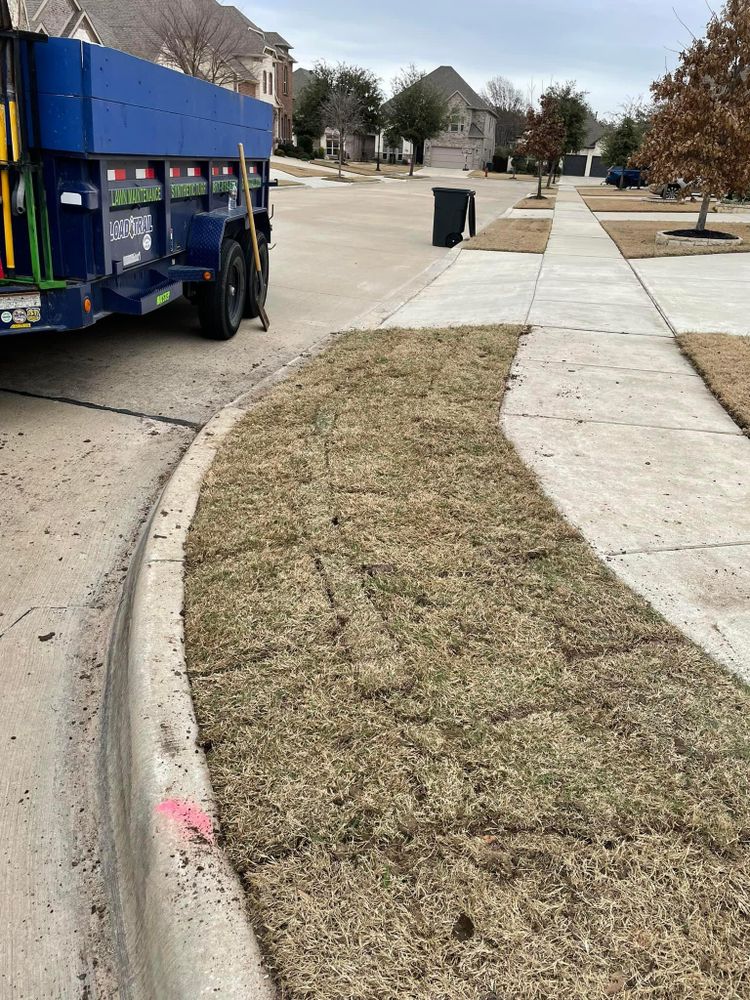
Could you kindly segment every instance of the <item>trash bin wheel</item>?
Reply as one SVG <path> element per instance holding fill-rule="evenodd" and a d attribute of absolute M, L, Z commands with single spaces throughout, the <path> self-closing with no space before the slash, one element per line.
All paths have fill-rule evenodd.
<path fill-rule="evenodd" d="M 249 246 L 246 258 L 247 278 L 247 290 L 243 315 L 247 318 L 257 318 L 260 313 L 260 306 L 264 306 L 267 295 L 269 275 L 269 248 L 265 233 L 258 232 L 257 236 L 259 252 L 264 283 L 262 297 L 260 293 L 260 282 L 256 268 L 252 245 Z"/>
<path fill-rule="evenodd" d="M 448 235 L 446 241 L 446 245 L 448 248 L 452 248 L 459 244 L 459 243 L 463 241 L 463 235 L 460 233 L 452 233 Z"/>
<path fill-rule="evenodd" d="M 246 301 L 247 274 L 245 256 L 239 244 L 234 239 L 224 239 L 221 254 L 221 266 L 215 282 L 200 287 L 197 302 L 200 322 L 203 334 L 210 339 L 223 340 L 231 339 L 236 333 L 242 320 Z"/>

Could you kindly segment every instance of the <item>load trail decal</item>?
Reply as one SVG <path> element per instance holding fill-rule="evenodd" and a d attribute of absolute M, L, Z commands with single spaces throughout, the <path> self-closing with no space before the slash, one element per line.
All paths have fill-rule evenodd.
<path fill-rule="evenodd" d="M 134 214 L 129 217 L 111 220 L 109 224 L 110 236 L 110 242 L 115 242 L 142 237 L 144 249 L 150 249 L 151 243 L 151 234 L 154 229 L 152 215 L 149 213 L 136 216 Z"/>

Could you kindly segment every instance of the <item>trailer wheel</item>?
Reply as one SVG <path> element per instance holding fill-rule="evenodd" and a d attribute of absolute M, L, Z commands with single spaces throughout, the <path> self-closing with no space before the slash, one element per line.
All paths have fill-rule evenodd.
<path fill-rule="evenodd" d="M 257 318 L 260 313 L 259 306 L 264 306 L 267 296 L 270 263 L 268 242 L 264 233 L 258 231 L 257 236 L 259 253 L 261 261 L 261 268 L 264 280 L 264 287 L 262 297 L 260 293 L 260 283 L 255 265 L 254 255 L 252 245 L 249 246 L 246 263 L 248 278 L 244 314 L 245 318 Z"/>
<path fill-rule="evenodd" d="M 246 296 L 247 278 L 245 257 L 239 244 L 235 240 L 227 238 L 222 246 L 220 271 L 215 282 L 199 288 L 198 305 L 199 317 L 203 333 L 208 338 L 220 340 L 228 340 L 236 334 L 243 317 Z"/>

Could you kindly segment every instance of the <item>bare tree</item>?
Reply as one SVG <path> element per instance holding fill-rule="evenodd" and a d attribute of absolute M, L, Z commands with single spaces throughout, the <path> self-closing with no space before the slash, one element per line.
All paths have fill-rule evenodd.
<path fill-rule="evenodd" d="M 173 0 L 155 6 L 154 13 L 149 22 L 149 28 L 161 42 L 160 61 L 173 66 L 186 74 L 223 86 L 235 83 L 238 76 L 238 60 L 240 52 L 237 31 L 221 5 L 214 0 Z"/>
<path fill-rule="evenodd" d="M 527 101 L 521 90 L 514 85 L 508 78 L 498 75 L 488 81 L 481 95 L 487 103 L 491 105 L 496 112 L 510 112 L 525 115 L 528 106 Z"/>
<path fill-rule="evenodd" d="M 338 132 L 339 144 L 338 175 L 341 180 L 346 138 L 360 132 L 365 126 L 365 111 L 362 99 L 358 94 L 344 87 L 340 86 L 333 88 L 321 107 L 321 119 L 324 126 Z"/>

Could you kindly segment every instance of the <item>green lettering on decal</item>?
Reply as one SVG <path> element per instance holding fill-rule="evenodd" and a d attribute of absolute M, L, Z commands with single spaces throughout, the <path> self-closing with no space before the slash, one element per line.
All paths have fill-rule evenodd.
<path fill-rule="evenodd" d="M 111 203 L 111 207 L 123 207 L 161 201 L 163 197 L 163 193 L 161 187 L 134 187 L 130 188 L 119 188 L 110 190 Z"/>
<path fill-rule="evenodd" d="M 202 196 L 206 194 L 208 189 L 208 185 L 206 180 L 191 182 L 175 182 L 171 184 L 171 197 L 174 199 L 181 199 Z"/>
<path fill-rule="evenodd" d="M 213 181 L 212 190 L 214 194 L 229 193 L 237 193 L 237 179 L 225 180 L 220 180 L 222 179 Z"/>
<path fill-rule="evenodd" d="M 169 301 L 171 297 L 171 291 L 167 291 L 157 296 L 156 301 L 156 305 L 159 306 L 163 305 Z"/>

